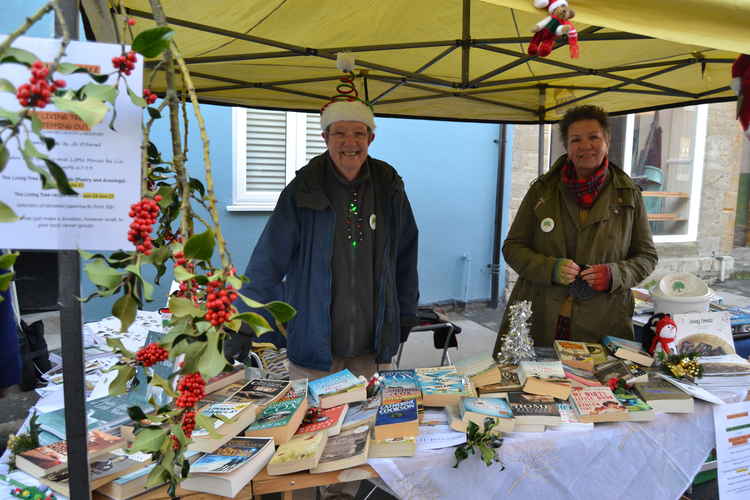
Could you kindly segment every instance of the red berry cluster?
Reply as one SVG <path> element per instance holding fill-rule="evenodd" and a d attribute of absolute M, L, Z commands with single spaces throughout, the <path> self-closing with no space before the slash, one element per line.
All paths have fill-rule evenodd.
<path fill-rule="evenodd" d="M 67 83 L 63 80 L 54 80 L 51 84 L 48 80 L 49 70 L 42 61 L 37 60 L 32 64 L 31 69 L 32 75 L 28 83 L 25 83 L 19 86 L 17 91 L 16 96 L 22 106 L 27 107 L 35 107 L 44 108 L 48 103 L 53 93 L 59 88 L 64 88 Z"/>
<path fill-rule="evenodd" d="M 207 285 L 207 304 L 208 311 L 205 316 L 206 320 L 210 321 L 212 325 L 217 326 L 225 322 L 236 311 L 231 305 L 237 297 L 237 293 L 234 290 L 233 286 L 218 280 L 212 280 Z"/>
<path fill-rule="evenodd" d="M 178 389 L 180 395 L 175 403 L 177 407 L 186 408 L 191 408 L 205 396 L 205 382 L 200 374 L 196 372 L 183 376 L 178 383 Z"/>
<path fill-rule="evenodd" d="M 169 352 L 165 349 L 156 343 L 151 343 L 136 352 L 136 360 L 146 367 L 149 367 L 159 362 L 167 360 L 169 356 Z"/>
<path fill-rule="evenodd" d="M 137 251 L 146 255 L 150 255 L 153 244 L 150 235 L 152 231 L 152 225 L 156 222 L 159 211 L 158 203 L 161 199 L 161 195 L 156 195 L 153 199 L 145 198 L 131 206 L 129 214 L 134 220 L 130 225 L 130 229 L 128 232 L 128 240 L 135 245 Z"/>
<path fill-rule="evenodd" d="M 135 67 L 135 63 L 137 60 L 136 52 L 132 51 L 127 52 L 129 53 L 118 56 L 112 58 L 112 62 L 113 66 L 117 71 L 129 76 Z"/>
<path fill-rule="evenodd" d="M 154 103 L 157 99 L 157 95 L 153 93 L 148 89 L 144 89 L 143 92 L 143 97 L 149 105 Z"/>
<path fill-rule="evenodd" d="M 186 437 L 190 438 L 197 422 L 195 420 L 196 412 L 191 410 L 185 412 L 183 416 L 182 425 L 182 429 Z"/>

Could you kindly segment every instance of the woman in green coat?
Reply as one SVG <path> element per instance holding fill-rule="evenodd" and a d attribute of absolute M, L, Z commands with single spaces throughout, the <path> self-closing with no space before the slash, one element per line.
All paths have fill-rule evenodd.
<path fill-rule="evenodd" d="M 551 346 L 555 339 L 597 342 L 605 335 L 633 338 L 632 318 L 634 302 L 630 289 L 646 278 L 653 270 L 658 260 L 640 190 L 623 170 L 608 161 L 609 129 L 606 112 L 594 105 L 571 108 L 560 123 L 561 137 L 567 153 L 558 159 L 550 170 L 531 185 L 520 206 L 503 247 L 504 260 L 520 275 L 509 299 L 509 305 L 527 299 L 532 303 L 531 334 L 536 346 Z M 497 354 L 509 323 L 507 307 L 493 352 Z"/>

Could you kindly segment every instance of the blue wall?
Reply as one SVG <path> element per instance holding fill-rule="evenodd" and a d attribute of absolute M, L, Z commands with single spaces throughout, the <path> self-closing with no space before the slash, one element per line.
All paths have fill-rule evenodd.
<path fill-rule="evenodd" d="M 421 303 L 489 299 L 491 280 L 488 266 L 491 262 L 498 160 L 498 125 L 441 122 L 435 121 L 379 118 L 376 139 L 371 148 L 371 155 L 393 164 L 404 178 L 420 231 L 419 271 Z M 243 271 L 269 214 L 245 212 L 229 212 L 225 209 L 232 202 L 232 124 L 230 108 L 206 105 L 202 109 L 209 133 L 216 193 L 223 231 L 236 267 Z M 5 0 L 1 8 L 0 32 L 11 32 L 45 2 L 38 0 Z M 191 175 L 203 180 L 202 147 L 196 124 L 191 115 L 188 167 Z M 110 314 L 112 300 L 95 299 L 84 305 L 84 320 L 91 321 Z M 161 119 L 152 131 L 152 139 L 167 158 L 171 155 L 167 119 Z M 164 305 L 172 272 L 165 276 L 148 309 L 155 309 Z M 53 17 L 49 15 L 28 33 L 32 36 L 49 37 L 53 31 Z M 505 200 L 509 200 L 510 154 L 508 150 Z M 94 289 L 84 276 L 82 295 L 86 295 Z M 507 220 L 507 202 L 504 211 Z"/>

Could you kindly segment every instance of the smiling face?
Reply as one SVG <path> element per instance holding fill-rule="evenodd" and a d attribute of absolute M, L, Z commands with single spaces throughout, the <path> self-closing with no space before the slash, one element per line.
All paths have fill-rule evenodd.
<path fill-rule="evenodd" d="M 567 153 L 575 168 L 578 178 L 588 178 L 598 169 L 608 152 L 608 139 L 599 122 L 594 119 L 587 119 L 573 122 L 568 129 L 568 137 L 566 147 Z"/>
<path fill-rule="evenodd" d="M 368 148 L 374 137 L 365 124 L 357 121 L 336 121 L 330 125 L 327 131 L 322 134 L 327 146 L 330 157 L 337 168 L 348 180 L 353 180 L 358 174 L 368 155 Z"/>

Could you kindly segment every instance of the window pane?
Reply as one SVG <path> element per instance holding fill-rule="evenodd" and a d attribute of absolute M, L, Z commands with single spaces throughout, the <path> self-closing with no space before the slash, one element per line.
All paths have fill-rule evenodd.
<path fill-rule="evenodd" d="M 286 113 L 282 111 L 248 109 L 247 114 L 246 143 L 246 191 L 250 192 L 259 191 L 280 191 L 286 186 Z"/>

